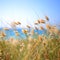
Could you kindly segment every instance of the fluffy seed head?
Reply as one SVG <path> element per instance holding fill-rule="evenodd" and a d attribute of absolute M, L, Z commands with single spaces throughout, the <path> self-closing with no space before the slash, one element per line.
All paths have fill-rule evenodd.
<path fill-rule="evenodd" d="M 40 41 L 42 41 L 42 37 L 43 38 L 40 34 L 38 37 L 39 42 Z"/>
<path fill-rule="evenodd" d="M 36 30 L 39 30 L 37 29 L 39 28 L 35 27 Z"/>
<path fill-rule="evenodd" d="M 48 24 L 46 24 L 46 28 L 49 29 L 51 29 L 51 26 Z"/>
<path fill-rule="evenodd" d="M 31 26 L 27 25 L 28 28 L 31 28 L 29 27 Z"/>
<path fill-rule="evenodd" d="M 2 37 L 5 37 L 7 35 L 3 32 L 1 32 Z"/>
<path fill-rule="evenodd" d="M 45 16 L 45 18 L 48 22 L 49 20 L 48 16 Z"/>
<path fill-rule="evenodd" d="M 9 30 L 9 28 L 5 27 L 7 28 L 2 28 L 5 30 Z"/>
<path fill-rule="evenodd" d="M 18 25 L 22 23 L 18 21 L 17 23 Z"/>
<path fill-rule="evenodd" d="M 34 35 L 34 29 L 31 30 L 31 35 Z"/>
<path fill-rule="evenodd" d="M 38 20 L 39 25 L 40 24 L 40 20 Z"/>
<path fill-rule="evenodd" d="M 38 25 L 38 21 L 34 21 L 36 22 L 33 24 Z"/>
<path fill-rule="evenodd" d="M 45 20 L 41 19 L 40 18 L 40 23 L 45 23 Z"/>
<path fill-rule="evenodd" d="M 25 34 L 27 34 L 28 30 L 23 30 L 21 31 Z"/>
<path fill-rule="evenodd" d="M 40 28 L 41 30 L 45 30 L 44 29 L 41 25 Z"/>
<path fill-rule="evenodd" d="M 16 36 L 19 36 L 19 32 L 17 30 L 15 33 Z"/>

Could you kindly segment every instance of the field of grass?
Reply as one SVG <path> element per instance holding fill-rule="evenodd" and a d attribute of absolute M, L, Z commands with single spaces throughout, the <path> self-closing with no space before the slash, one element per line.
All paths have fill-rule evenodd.
<path fill-rule="evenodd" d="M 46 30 L 46 34 L 39 35 L 39 34 L 34 32 L 34 29 L 33 29 L 29 31 L 25 29 L 21 31 L 26 35 L 26 39 L 22 39 L 22 40 L 15 39 L 11 37 L 9 40 L 5 39 L 6 34 L 2 31 L 0 31 L 0 60 L 60 60 L 60 30 L 58 30 L 55 26 L 51 26 L 51 25 L 45 23 L 45 20 L 37 20 L 38 22 L 39 23 L 35 22 L 35 25 L 38 25 L 42 31 L 43 30 L 45 29 L 40 25 L 38 24 L 45 24 L 47 29 Z M 19 32 L 16 30 L 16 26 L 13 24 L 19 25 L 17 24 L 22 24 L 18 22 L 19 23 L 13 23 L 12 27 L 15 27 L 13 28 L 16 34 L 16 36 L 19 36 Z M 31 28 L 28 24 L 27 26 L 29 30 Z M 48 20 L 49 20 L 47 16 L 45 17 L 47 21 Z M 36 27 L 34 28 L 38 30 L 38 28 Z M 6 27 L 4 30 L 8 30 Z M 29 33 L 31 34 L 28 34 Z"/>

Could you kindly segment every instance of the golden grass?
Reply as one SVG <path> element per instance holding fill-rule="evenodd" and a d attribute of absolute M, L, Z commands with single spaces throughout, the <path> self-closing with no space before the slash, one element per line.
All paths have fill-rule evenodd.
<path fill-rule="evenodd" d="M 43 35 L 36 34 L 34 31 L 36 29 L 36 30 L 40 30 L 39 29 L 40 28 L 41 30 L 44 30 L 44 27 L 42 26 L 38 26 L 40 27 L 39 28 L 37 28 L 36 26 L 35 29 L 32 29 L 30 31 L 30 32 L 27 31 L 29 30 L 25 29 L 22 29 L 22 31 L 26 36 L 27 34 L 26 39 L 25 41 L 25 39 L 21 40 L 15 39 L 11 37 L 9 40 L 5 40 L 4 36 L 5 37 L 6 36 L 7 37 L 4 31 L 0 31 L 0 56 L 0 60 L 60 60 L 60 30 L 59 30 L 55 27 L 51 25 L 47 24 L 45 25 L 47 29 L 46 31 L 49 33 L 46 33 L 46 35 L 43 34 Z M 15 27 L 13 29 L 15 33 L 16 36 L 19 36 L 19 32 L 17 31 L 16 26 L 17 25 L 22 24 L 19 22 L 14 22 L 12 25 L 12 27 Z M 34 24 L 40 24 L 41 23 L 45 24 L 46 21 L 42 19 L 42 20 L 37 21 L 39 20 L 36 21 L 39 22 Z M 45 18 L 46 20 L 50 20 L 49 19 L 46 15 Z M 32 27 L 28 25 L 27 24 L 27 28 L 31 28 Z M 32 34 L 30 35 L 28 35 L 28 33 L 30 33 Z M 2 35 L 4 37 L 1 38 Z M 4 30 L 6 30 L 5 28 Z"/>

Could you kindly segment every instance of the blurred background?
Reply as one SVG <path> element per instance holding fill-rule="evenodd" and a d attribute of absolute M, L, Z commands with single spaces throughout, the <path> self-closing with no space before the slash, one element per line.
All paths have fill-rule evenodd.
<path fill-rule="evenodd" d="M 60 0 L 0 0 L 0 27 L 5 27 L 6 26 L 11 27 L 6 23 L 11 23 L 13 21 L 20 21 L 22 23 L 22 27 L 26 27 L 27 24 L 29 24 L 33 27 L 34 27 L 33 22 L 38 19 L 43 18 L 44 20 L 44 16 L 47 15 L 50 19 L 49 23 L 50 21 L 50 23 L 59 27 L 60 25 L 59 26 L 60 22 Z"/>

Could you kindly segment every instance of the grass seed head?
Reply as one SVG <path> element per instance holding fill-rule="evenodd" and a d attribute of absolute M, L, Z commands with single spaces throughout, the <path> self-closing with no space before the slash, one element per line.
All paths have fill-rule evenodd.
<path fill-rule="evenodd" d="M 51 29 L 51 26 L 48 24 L 46 24 L 46 28 L 49 29 Z"/>
<path fill-rule="evenodd" d="M 19 22 L 15 22 L 15 25 L 20 25 L 22 23 Z"/>
<path fill-rule="evenodd" d="M 38 30 L 38 27 L 35 27 L 36 30 Z"/>
<path fill-rule="evenodd" d="M 45 18 L 48 22 L 49 20 L 48 16 L 45 16 Z"/>
<path fill-rule="evenodd" d="M 31 30 L 31 35 L 34 35 L 34 29 Z"/>
<path fill-rule="evenodd" d="M 45 29 L 41 26 L 40 25 L 40 30 L 44 30 Z"/>
<path fill-rule="evenodd" d="M 33 24 L 38 25 L 38 21 L 34 21 L 36 22 Z"/>
<path fill-rule="evenodd" d="M 29 27 L 31 26 L 27 25 L 28 28 L 31 28 Z"/>
<path fill-rule="evenodd" d="M 5 27 L 7 28 L 3 28 L 3 30 L 9 30 L 9 28 Z"/>
<path fill-rule="evenodd" d="M 40 24 L 40 20 L 38 20 L 39 25 Z"/>
<path fill-rule="evenodd" d="M 22 23 L 18 21 L 17 23 L 18 25 Z"/>
<path fill-rule="evenodd" d="M 28 30 L 22 30 L 23 33 L 26 34 L 28 33 Z"/>
<path fill-rule="evenodd" d="M 45 21 L 46 20 L 41 19 L 40 18 L 40 23 L 43 23 L 44 25 Z"/>
<path fill-rule="evenodd" d="M 17 31 L 15 31 L 15 35 L 18 36 L 19 36 L 19 32 Z"/>
<path fill-rule="evenodd" d="M 40 35 L 39 34 L 38 39 L 41 43 L 43 37 Z"/>
<path fill-rule="evenodd" d="M 7 35 L 3 32 L 1 32 L 2 37 L 5 37 Z"/>

